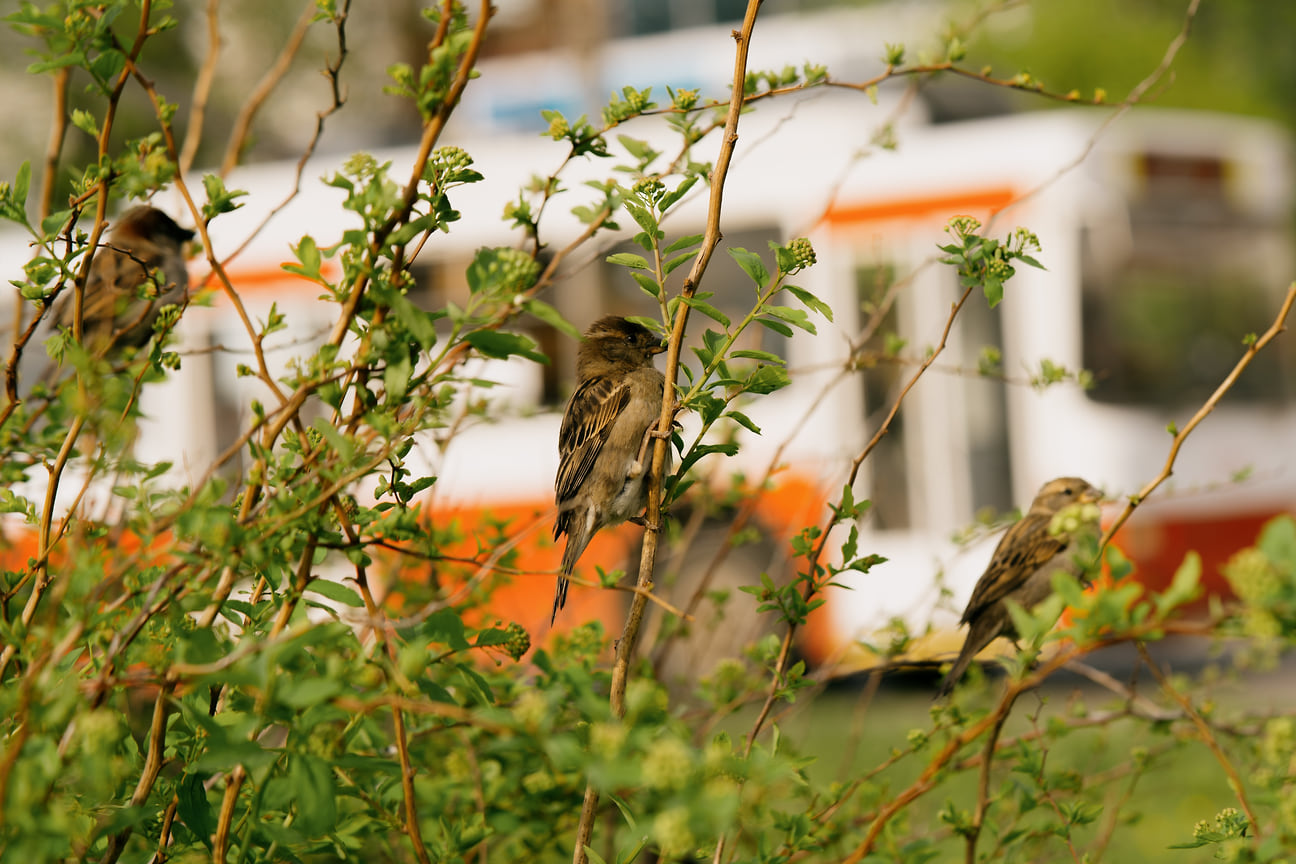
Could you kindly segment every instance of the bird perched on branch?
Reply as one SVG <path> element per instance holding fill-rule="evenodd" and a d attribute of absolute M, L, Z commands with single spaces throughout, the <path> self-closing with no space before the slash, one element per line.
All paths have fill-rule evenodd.
<path fill-rule="evenodd" d="M 1001 634 L 1015 639 L 1017 635 L 1005 600 L 1011 600 L 1028 611 L 1052 594 L 1052 574 L 1061 569 L 1075 578 L 1082 578 L 1081 566 L 1074 560 L 1074 550 L 1067 551 L 1071 542 L 1082 530 L 1097 531 L 1099 518 L 1098 507 L 1083 507 L 1101 501 L 1101 493 L 1082 479 L 1071 476 L 1050 480 L 1040 490 L 1026 515 L 1009 529 L 998 545 L 986 570 L 977 583 L 960 622 L 969 626 L 967 638 L 952 668 L 942 681 L 937 698 L 946 698 L 961 678 L 977 653 Z M 1074 521 L 1066 519 L 1072 505 L 1083 505 L 1074 510 Z M 1063 519 L 1054 519 L 1066 510 Z"/>
<path fill-rule="evenodd" d="M 182 245 L 194 237 L 194 232 L 180 226 L 161 210 L 146 205 L 132 208 L 123 214 L 112 227 L 103 246 L 96 252 L 83 293 L 82 342 L 95 355 L 144 345 L 152 335 L 154 322 L 163 306 L 184 302 L 189 286 Z M 68 292 L 54 309 L 55 325 L 73 328 L 76 311 L 75 298 Z"/>
<path fill-rule="evenodd" d="M 555 483 L 555 498 L 558 509 L 553 538 L 567 535 L 551 620 L 565 604 L 568 582 L 575 565 L 596 531 L 637 517 L 647 504 L 648 441 L 661 410 L 665 381 L 663 374 L 653 367 L 653 357 L 666 349 L 659 338 L 645 327 L 621 317 L 607 315 L 587 328 L 578 352 L 576 388 L 564 412 L 559 439 L 560 463 Z"/>

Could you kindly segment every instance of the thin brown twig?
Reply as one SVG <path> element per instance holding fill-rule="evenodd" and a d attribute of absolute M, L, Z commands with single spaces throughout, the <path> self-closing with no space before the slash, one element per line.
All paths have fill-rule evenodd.
<path fill-rule="evenodd" d="M 184 142 L 177 159 L 178 173 L 182 175 L 190 171 L 201 143 L 206 111 L 221 54 L 223 44 L 220 33 L 220 0 L 207 0 L 206 11 L 208 34 L 208 46 L 206 55 L 196 77 L 190 111 Z"/>
<path fill-rule="evenodd" d="M 145 804 L 160 774 L 164 761 L 166 733 L 167 704 L 175 684 L 169 684 L 159 688 L 154 705 L 144 767 L 128 806 L 138 808 Z M 102 864 L 114 864 L 125 849 L 126 843 L 133 831 L 130 825 L 109 839 L 107 850 L 101 860 Z"/>
<path fill-rule="evenodd" d="M 53 102 L 51 132 L 45 158 L 38 215 L 41 221 L 51 214 L 57 178 L 58 165 L 68 128 L 68 98 L 70 75 L 70 69 L 66 66 L 58 69 L 52 79 L 54 97 Z M 15 325 L 14 332 L 20 329 Z M 21 308 L 22 304 L 16 304 Z"/>
<path fill-rule="evenodd" d="M 226 149 L 221 163 L 220 174 L 225 177 L 237 165 L 253 121 L 261 108 L 289 70 L 319 9 L 313 0 L 305 4 L 286 42 L 272 65 L 257 83 L 252 92 L 242 105 L 231 129 Z M 340 103 L 335 91 L 334 105 L 326 113 L 332 113 Z M 318 133 L 306 153 L 312 152 Z M 341 14 L 345 20 L 346 12 L 345 7 Z M 345 57 L 345 47 L 339 57 Z"/>
<path fill-rule="evenodd" d="M 997 719 L 987 737 L 979 770 L 976 805 L 969 828 L 965 837 L 966 848 L 965 857 L 966 864 L 975 864 L 977 844 L 989 804 L 991 771 L 993 764 L 993 759 L 1002 729 L 1011 711 L 1011 701 L 1001 711 L 997 712 Z M 1012 700 L 1017 699 L 1014 693 Z"/>
<path fill-rule="evenodd" d="M 346 28 L 350 7 L 350 0 L 346 0 L 336 13 L 334 21 L 339 56 L 325 65 L 324 74 L 330 83 L 332 101 L 330 105 L 316 114 L 316 123 L 311 137 L 296 164 L 292 187 L 283 200 L 269 211 L 259 224 L 251 230 L 239 245 L 222 259 L 222 266 L 227 268 L 253 241 L 277 215 L 296 199 L 300 192 L 306 166 L 313 156 L 324 131 L 327 119 L 342 108 L 346 97 L 340 82 L 340 73 L 348 54 Z M 232 138 L 228 146 L 241 151 L 242 143 Z"/>
<path fill-rule="evenodd" d="M 53 580 L 48 567 L 48 559 L 51 546 L 51 532 L 56 496 L 62 473 L 71 457 L 73 449 L 85 422 L 84 415 L 78 415 L 70 426 L 54 464 L 49 468 L 45 500 L 39 525 L 37 552 L 37 563 L 31 570 L 34 574 L 32 589 L 20 615 L 20 621 L 24 627 L 29 626 L 43 597 Z M 0 655 L 0 680 L 17 652 L 19 641 L 8 641 Z"/>
<path fill-rule="evenodd" d="M 1262 826 L 1251 805 L 1242 778 L 1219 743 L 1210 726 L 1196 709 L 1189 698 L 1178 690 L 1151 656 L 1143 642 L 1138 640 L 1135 644 L 1141 658 L 1152 673 L 1165 693 L 1177 704 L 1191 720 L 1200 738 L 1221 766 L 1236 797 L 1251 826 L 1253 836 L 1257 845 L 1263 836 Z"/>

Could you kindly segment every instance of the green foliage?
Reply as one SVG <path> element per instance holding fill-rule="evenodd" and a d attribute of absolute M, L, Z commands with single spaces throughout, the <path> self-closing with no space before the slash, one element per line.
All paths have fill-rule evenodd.
<path fill-rule="evenodd" d="M 1017 261 L 1042 270 L 1042 265 L 1027 253 L 1040 249 L 1039 241 L 1034 234 L 1023 228 L 1016 229 L 1007 241 L 998 241 L 978 234 L 982 223 L 971 217 L 962 216 L 952 219 L 946 229 L 957 242 L 938 247 L 948 255 L 943 261 L 958 270 L 961 284 L 966 288 L 980 288 L 992 309 L 1004 299 L 1003 286 L 1016 272 L 1012 262 Z"/>

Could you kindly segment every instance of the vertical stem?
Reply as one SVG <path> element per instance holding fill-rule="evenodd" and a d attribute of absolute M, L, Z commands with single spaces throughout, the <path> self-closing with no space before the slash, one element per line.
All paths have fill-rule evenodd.
<path fill-rule="evenodd" d="M 1009 696 L 988 736 L 983 753 L 983 759 L 980 767 L 977 800 L 971 827 L 966 839 L 965 864 L 975 864 L 977 844 L 988 806 L 990 779 L 994 755 L 1003 726 L 1009 715 L 1012 705 L 1019 693 L 1014 692 Z"/>
<path fill-rule="evenodd" d="M 674 395 L 682 346 L 690 307 L 685 303 L 678 303 L 668 348 L 665 392 L 652 455 L 647 510 L 648 516 L 636 586 L 621 638 L 617 643 L 609 700 L 614 717 L 623 718 L 625 711 L 625 697 L 630 662 L 636 647 L 647 603 L 646 596 L 652 590 L 656 550 L 661 529 L 662 489 L 669 436 L 676 410 Z M 748 0 L 741 30 L 733 32 L 736 48 L 731 97 L 719 154 L 712 175 L 706 229 L 696 258 L 681 290 L 683 298 L 694 295 L 721 237 L 720 224 L 725 179 L 738 138 L 738 124 L 743 102 L 749 46 L 761 0 Z M 585 848 L 591 839 L 598 802 L 598 792 L 591 784 L 586 787 L 573 855 L 573 864 L 587 864 Z"/>
<path fill-rule="evenodd" d="M 186 174 L 191 168 L 201 141 L 207 105 L 221 53 L 222 43 L 219 28 L 219 14 L 220 0 L 207 0 L 208 53 L 201 67 L 195 84 L 189 122 L 184 141 L 177 161 L 179 173 Z"/>
<path fill-rule="evenodd" d="M 56 72 L 53 78 L 54 99 L 53 120 L 50 138 L 46 154 L 38 216 L 43 219 L 52 212 L 54 191 L 57 180 L 58 163 L 66 136 L 67 123 L 67 98 L 69 85 L 70 71 L 68 67 L 63 67 Z M 20 328 L 15 325 L 14 332 L 17 333 Z M 20 309 L 23 304 L 16 304 Z"/>

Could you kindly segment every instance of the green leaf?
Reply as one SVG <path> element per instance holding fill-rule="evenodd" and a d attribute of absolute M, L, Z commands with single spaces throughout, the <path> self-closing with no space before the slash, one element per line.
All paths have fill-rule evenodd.
<path fill-rule="evenodd" d="M 718 453 L 728 456 L 734 456 L 738 451 L 738 444 L 731 442 L 717 444 L 698 445 L 681 460 L 681 470 L 686 471 L 700 460 L 706 456 Z"/>
<path fill-rule="evenodd" d="M 730 325 L 730 319 L 725 314 L 715 307 L 696 297 L 689 297 L 685 296 L 681 298 L 685 304 L 719 323 L 727 329 Z"/>
<path fill-rule="evenodd" d="M 699 416 L 703 423 L 708 425 L 720 417 L 726 404 L 725 400 L 712 395 L 707 392 L 700 392 L 694 396 L 689 405 Z"/>
<path fill-rule="evenodd" d="M 311 581 L 305 591 L 318 594 L 328 599 L 352 608 L 360 608 L 364 606 L 363 600 L 356 591 L 345 585 L 322 578 Z"/>
<path fill-rule="evenodd" d="M 468 664 L 459 664 L 458 670 L 470 689 L 476 692 L 477 697 L 485 704 L 493 704 L 495 700 L 489 682 Z"/>
<path fill-rule="evenodd" d="M 631 271 L 631 275 L 641 289 L 645 293 L 655 299 L 659 298 L 661 289 L 657 282 L 648 274 L 636 271 Z"/>
<path fill-rule="evenodd" d="M 19 167 L 16 173 L 11 195 L 14 202 L 20 208 L 25 209 L 26 201 L 29 192 L 31 173 L 31 161 L 23 161 Z"/>
<path fill-rule="evenodd" d="M 667 246 L 663 251 L 666 254 L 670 254 L 687 247 L 692 246 L 700 242 L 704 236 L 703 234 L 694 234 L 681 237 Z"/>
<path fill-rule="evenodd" d="M 661 233 L 655 217 L 645 208 L 636 204 L 628 199 L 623 201 L 623 206 L 648 237 L 660 237 Z"/>
<path fill-rule="evenodd" d="M 498 359 L 504 359 L 514 355 L 522 356 L 541 364 L 549 364 L 549 358 L 539 351 L 535 342 L 529 336 L 492 330 L 476 330 L 468 333 L 465 338 L 475 349 L 486 356 Z"/>
<path fill-rule="evenodd" d="M 320 270 L 322 261 L 320 252 L 313 238 L 306 234 L 296 246 L 291 247 L 294 255 L 301 264 L 284 263 L 280 266 L 287 272 L 294 273 L 316 282 L 321 282 Z"/>
<path fill-rule="evenodd" d="M 214 174 L 205 174 L 202 179 L 203 184 L 208 200 L 202 207 L 204 218 L 211 219 L 220 214 L 233 211 L 244 205 L 236 202 L 238 198 L 246 196 L 248 192 L 241 190 L 227 190 L 222 178 Z"/>
<path fill-rule="evenodd" d="M 829 322 L 833 322 L 833 314 L 830 307 L 811 292 L 793 285 L 785 285 L 783 289 L 793 294 L 803 305 L 822 315 Z"/>
<path fill-rule="evenodd" d="M 759 255 L 739 247 L 733 247 L 728 250 L 731 257 L 737 262 L 740 267 L 755 283 L 758 289 L 764 287 L 769 281 L 769 274 Z"/>
<path fill-rule="evenodd" d="M 512 638 L 508 630 L 500 628 L 491 628 L 478 632 L 474 641 L 473 646 L 477 648 L 493 647 L 494 646 L 505 644 Z"/>
<path fill-rule="evenodd" d="M 611 264 L 642 270 L 651 270 L 649 263 L 644 257 L 636 254 L 623 252 L 607 256 L 606 261 Z"/>
<path fill-rule="evenodd" d="M 569 322 L 551 305 L 544 301 L 534 298 L 528 298 L 524 304 L 524 309 L 531 315 L 570 336 L 575 339 L 580 339 L 580 331 Z"/>
<path fill-rule="evenodd" d="M 724 416 L 732 419 L 737 423 L 757 435 L 761 435 L 761 429 L 745 414 L 737 410 L 733 410 L 726 413 Z"/>
<path fill-rule="evenodd" d="M 342 684 L 338 679 L 326 677 L 282 676 L 275 689 L 275 696 L 278 701 L 292 708 L 300 710 L 325 702 L 342 692 Z"/>
<path fill-rule="evenodd" d="M 388 284 L 378 283 L 371 286 L 370 293 L 374 301 L 387 307 L 392 314 L 392 318 L 404 328 L 422 350 L 430 350 L 437 342 L 436 321 L 444 314 L 440 312 L 428 312 L 414 305 L 404 292 Z M 392 346 L 391 351 L 400 350 L 408 359 L 408 353 L 403 345 L 398 349 Z"/>
<path fill-rule="evenodd" d="M 699 250 L 690 250 L 665 261 L 663 265 L 663 274 L 668 275 L 680 266 L 696 257 Z"/>
<path fill-rule="evenodd" d="M 1176 571 L 1168 588 L 1156 598 L 1156 606 L 1159 615 L 1164 615 L 1176 608 L 1196 598 L 1200 590 L 1200 579 L 1202 572 L 1201 558 L 1197 552 L 1189 551 Z"/>
<path fill-rule="evenodd" d="M 660 153 L 649 146 L 646 142 L 639 139 L 632 138 L 626 135 L 618 135 L 617 140 L 627 151 L 632 156 L 637 160 L 646 160 L 649 162 L 657 157 Z"/>
<path fill-rule="evenodd" d="M 453 650 L 465 650 L 471 647 L 466 635 L 463 620 L 457 613 L 450 609 L 442 609 L 430 615 L 418 629 L 419 635 L 423 638 L 445 645 Z"/>
<path fill-rule="evenodd" d="M 667 211 L 691 189 L 698 179 L 698 175 L 690 175 L 674 190 L 664 195 L 658 203 L 658 209 L 663 213 Z"/>
<path fill-rule="evenodd" d="M 317 756 L 294 754 L 291 758 L 288 777 L 294 793 L 296 818 L 293 826 L 308 836 L 318 837 L 335 830 L 338 826 L 338 815 L 336 799 L 336 783 L 331 766 Z"/>
<path fill-rule="evenodd" d="M 207 798 L 203 778 L 197 774 L 186 773 L 177 787 L 177 813 L 183 822 L 209 850 L 212 849 L 211 836 L 215 829 L 215 822 L 213 818 L 213 809 Z"/>
<path fill-rule="evenodd" d="M 760 367 L 753 372 L 742 386 L 745 391 L 756 394 L 763 395 L 774 392 L 787 386 L 790 382 L 790 377 L 787 371 L 781 367 L 769 365 Z"/>
<path fill-rule="evenodd" d="M 1002 280 L 987 275 L 982 284 L 983 292 L 990 308 L 994 308 L 1003 300 L 1003 284 Z"/>
<path fill-rule="evenodd" d="M 412 365 L 407 350 L 397 359 L 388 361 L 383 371 L 384 388 L 390 400 L 397 401 L 403 399 L 407 391 Z"/>
<path fill-rule="evenodd" d="M 792 329 L 781 322 L 775 319 L 767 317 L 759 317 L 755 319 L 758 324 L 779 334 L 785 337 L 791 337 L 793 334 Z"/>
<path fill-rule="evenodd" d="M 43 219 L 40 226 L 42 234 L 46 237 L 50 237 L 55 235 L 62 230 L 67 223 L 71 215 L 72 210 L 61 210 L 51 214 Z"/>
<path fill-rule="evenodd" d="M 804 310 L 781 306 L 767 305 L 764 310 L 767 315 L 777 318 L 812 334 L 817 334 L 817 330 Z M 790 330 L 787 335 L 791 335 Z M 756 320 L 764 320 L 760 318 Z"/>
<path fill-rule="evenodd" d="M 1280 515 L 1264 525 L 1256 545 L 1270 561 L 1282 569 L 1291 577 L 1296 577 L 1296 519 L 1289 515 Z"/>
<path fill-rule="evenodd" d="M 344 460 L 349 460 L 354 452 L 353 443 L 324 418 L 320 416 L 312 426 L 320 432 L 332 449 L 342 456 Z"/>
<path fill-rule="evenodd" d="M 786 365 L 786 361 L 781 357 L 770 352 L 751 349 L 744 349 L 731 352 L 730 357 L 756 360 L 762 362 L 781 366 Z"/>
<path fill-rule="evenodd" d="M 95 139 L 98 137 L 98 122 L 93 114 L 86 110 L 78 108 L 73 108 L 73 126 Z"/>

